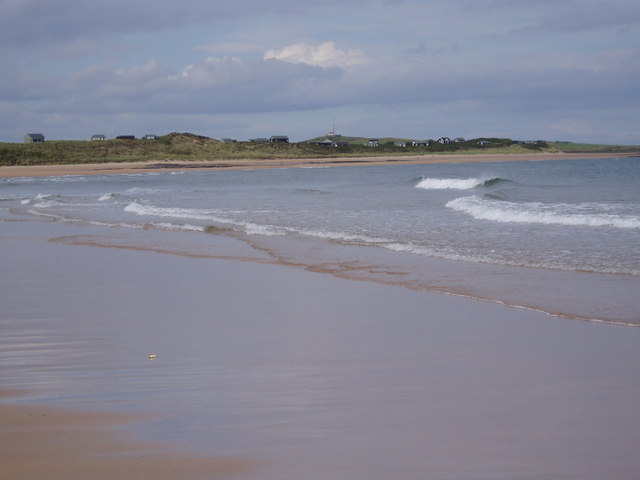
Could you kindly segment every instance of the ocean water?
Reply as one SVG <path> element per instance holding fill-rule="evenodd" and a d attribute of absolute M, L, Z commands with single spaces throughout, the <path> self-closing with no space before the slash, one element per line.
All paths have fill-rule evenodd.
<path fill-rule="evenodd" d="M 71 224 L 83 224 L 104 227 L 104 240 L 120 236 L 119 244 L 133 244 L 138 248 L 156 248 L 161 232 L 181 233 L 181 238 L 165 236 L 184 254 L 238 257 L 238 252 L 221 247 L 220 237 L 234 238 L 252 247 L 248 259 L 267 256 L 269 260 L 332 273 L 339 276 L 397 284 L 420 290 L 433 290 L 524 307 L 571 318 L 627 324 L 640 323 L 640 197 L 640 161 L 636 158 L 397 166 L 375 166 L 169 173 L 5 179 L 0 181 L 0 206 L 16 214 Z"/>

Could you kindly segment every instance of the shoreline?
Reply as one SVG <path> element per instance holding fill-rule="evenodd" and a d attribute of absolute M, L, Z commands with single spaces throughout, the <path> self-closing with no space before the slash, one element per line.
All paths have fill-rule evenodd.
<path fill-rule="evenodd" d="M 639 153 L 557 153 L 481 154 L 451 154 L 407 156 L 356 157 L 271 159 L 246 159 L 198 161 L 169 160 L 161 161 L 97 163 L 52 165 L 12 166 L 0 166 L 0 178 L 88 175 L 123 174 L 161 172 L 224 170 L 282 168 L 321 167 L 340 166 L 410 164 L 478 163 L 487 162 L 535 161 L 576 159 L 634 157 Z"/>

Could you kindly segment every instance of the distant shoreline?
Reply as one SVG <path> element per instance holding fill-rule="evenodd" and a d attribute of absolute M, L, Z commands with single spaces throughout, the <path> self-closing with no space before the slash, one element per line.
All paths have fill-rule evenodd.
<path fill-rule="evenodd" d="M 289 168 L 370 165 L 413 164 L 470 163 L 516 161 L 533 161 L 575 159 L 602 158 L 640 157 L 640 152 L 610 153 L 580 153 L 545 152 L 539 153 L 505 154 L 433 154 L 414 156 L 341 157 L 285 159 L 220 159 L 205 161 L 164 160 L 160 161 L 124 162 L 21 166 L 0 166 L 0 178 L 84 175 L 126 174 L 168 171 L 196 171 L 242 169 Z"/>

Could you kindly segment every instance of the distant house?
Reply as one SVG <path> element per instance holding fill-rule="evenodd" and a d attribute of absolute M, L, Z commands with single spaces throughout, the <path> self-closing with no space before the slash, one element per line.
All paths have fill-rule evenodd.
<path fill-rule="evenodd" d="M 465 139 L 461 137 L 458 137 L 454 139 L 454 143 L 461 143 L 465 142 Z"/>
<path fill-rule="evenodd" d="M 373 147 L 378 147 L 379 145 L 379 139 L 369 139 L 367 143 L 366 142 L 366 146 Z"/>
<path fill-rule="evenodd" d="M 407 142 L 403 141 L 396 141 L 395 143 L 394 141 L 394 146 L 399 147 L 405 147 L 407 146 Z"/>
<path fill-rule="evenodd" d="M 91 136 L 91 141 L 102 141 L 106 140 L 107 137 L 105 135 L 101 134 L 96 134 Z"/>
<path fill-rule="evenodd" d="M 451 144 L 452 142 L 450 138 L 448 137 L 441 137 L 437 139 L 437 142 L 441 144 Z"/>
<path fill-rule="evenodd" d="M 115 139 L 124 140 L 135 140 L 135 135 L 120 135 L 115 137 L 117 138 Z"/>
<path fill-rule="evenodd" d="M 430 142 L 427 140 L 415 140 L 412 142 L 412 146 L 422 146 L 426 147 L 430 145 Z"/>
<path fill-rule="evenodd" d="M 44 143 L 45 139 L 44 135 L 39 133 L 29 133 L 24 136 L 24 142 L 27 143 Z"/>
<path fill-rule="evenodd" d="M 322 141 L 318 142 L 317 141 L 317 145 L 330 147 L 334 145 L 334 142 L 331 140 L 327 138 Z"/>
<path fill-rule="evenodd" d="M 338 147 L 348 147 L 349 145 L 349 143 L 344 141 L 337 141 L 339 142 L 335 142 L 335 146 Z"/>
<path fill-rule="evenodd" d="M 486 140 L 481 140 L 477 142 L 477 145 L 482 146 L 490 145 L 491 143 L 490 141 Z"/>
<path fill-rule="evenodd" d="M 288 136 L 277 135 L 275 136 L 271 136 L 268 141 L 270 143 L 289 143 L 289 139 Z"/>
<path fill-rule="evenodd" d="M 157 135 L 153 134 L 145 134 L 142 138 L 146 140 L 158 140 L 159 138 Z"/>

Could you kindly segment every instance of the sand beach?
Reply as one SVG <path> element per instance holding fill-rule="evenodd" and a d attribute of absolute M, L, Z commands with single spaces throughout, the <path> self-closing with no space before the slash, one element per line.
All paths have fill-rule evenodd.
<path fill-rule="evenodd" d="M 638 154 L 614 154 L 600 153 L 596 154 L 582 153 L 533 153 L 529 154 L 440 154 L 416 156 L 389 156 L 329 158 L 236 160 L 137 162 L 126 162 L 93 164 L 14 166 L 0 166 L 0 178 L 6 178 L 28 176 L 39 177 L 43 176 L 124 174 L 159 171 L 204 171 L 212 169 L 246 169 L 337 166 L 403 164 L 471 163 L 517 161 L 529 161 L 580 158 L 613 158 L 631 156 Z"/>
<path fill-rule="evenodd" d="M 358 278 L 338 275 L 330 268 L 308 268 L 273 257 L 268 250 L 228 235 L 200 235 L 197 240 L 184 240 L 180 233 L 150 229 L 105 228 L 86 222 L 63 222 L 17 214 L 7 209 L 0 211 L 0 302 L 3 306 L 0 315 L 0 479 L 154 479 L 335 480 L 425 480 L 601 479 L 636 480 L 640 471 L 640 416 L 636 408 L 640 401 L 640 329 L 573 320 L 536 311 Z M 0 175 L 89 175 L 106 166 L 0 168 Z M 206 244 L 207 255 L 195 255 L 191 241 Z M 382 269 L 371 256 L 367 270 Z M 421 161 L 465 161 L 448 157 Z M 111 173 L 123 173 L 125 166 L 117 165 Z"/>

